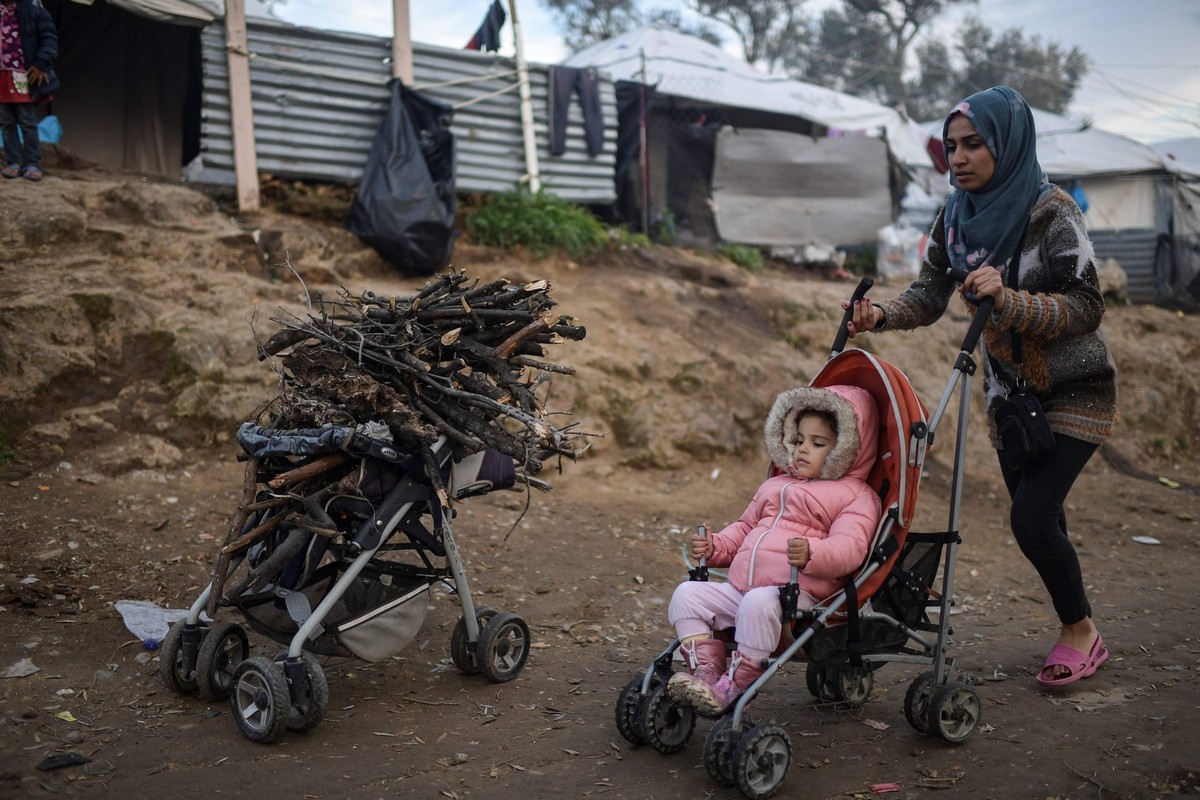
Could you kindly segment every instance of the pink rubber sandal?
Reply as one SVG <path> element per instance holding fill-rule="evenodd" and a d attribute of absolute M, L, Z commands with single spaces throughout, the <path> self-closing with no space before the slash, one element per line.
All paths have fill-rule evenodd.
<path fill-rule="evenodd" d="M 36 167 L 26 167 L 22 173 L 21 173 L 24 178 L 31 181 L 41 181 L 44 176 L 41 170 Z"/>
<path fill-rule="evenodd" d="M 1064 644 L 1056 644 L 1051 650 L 1037 677 L 1038 684 L 1048 687 L 1064 686 L 1093 675 L 1102 664 L 1109 659 L 1109 654 L 1103 643 L 1102 637 L 1098 636 L 1088 655 Z M 1061 665 L 1071 671 L 1061 678 L 1045 678 L 1048 668 Z"/>
<path fill-rule="evenodd" d="M 19 165 L 9 165 L 0 170 L 0 175 L 7 179 L 12 179 L 20 177 L 21 171 Z"/>

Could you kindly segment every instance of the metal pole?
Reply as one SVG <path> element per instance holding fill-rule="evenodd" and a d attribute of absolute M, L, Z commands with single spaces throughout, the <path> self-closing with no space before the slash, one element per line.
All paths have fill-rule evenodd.
<path fill-rule="evenodd" d="M 393 0 L 393 11 L 394 29 L 392 44 L 393 77 L 400 79 L 402 83 L 408 86 L 412 86 L 414 82 L 413 69 L 413 51 L 411 39 L 409 4 L 409 0 Z"/>
<path fill-rule="evenodd" d="M 639 52 L 641 77 L 639 87 L 640 138 L 639 157 L 639 170 L 642 188 L 642 231 L 645 235 L 650 236 L 650 162 L 648 150 L 647 121 L 647 112 L 645 100 L 645 91 L 647 80 L 644 47 Z"/>
<path fill-rule="evenodd" d="M 535 194 L 541 189 L 536 142 L 534 128 L 530 88 L 515 0 L 509 0 L 509 7 L 512 24 L 519 84 L 520 110 L 527 174 L 530 188 Z"/>
<path fill-rule="evenodd" d="M 227 39 L 227 53 L 233 146 L 239 210 L 245 212 L 260 210 L 260 201 L 250 79 L 248 38 L 246 24 L 244 0 L 225 0 L 225 23 Z"/>

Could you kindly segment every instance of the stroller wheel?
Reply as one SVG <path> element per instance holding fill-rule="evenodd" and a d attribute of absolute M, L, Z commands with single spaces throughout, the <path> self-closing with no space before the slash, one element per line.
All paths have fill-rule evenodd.
<path fill-rule="evenodd" d="M 186 665 L 183 637 L 186 620 L 179 620 L 172 625 L 160 645 L 159 652 L 160 664 L 159 669 L 161 678 L 167 689 L 179 694 L 190 694 L 197 690 L 196 662 L 198 658 L 195 648 L 192 651 L 191 666 Z M 197 625 L 193 630 L 192 636 L 202 637 L 207 630 Z"/>
<path fill-rule="evenodd" d="M 806 684 L 811 694 L 824 702 L 843 704 L 851 708 L 859 708 L 867 702 L 873 688 L 874 680 L 873 673 L 868 671 L 851 667 L 836 669 L 809 662 L 806 668 Z"/>
<path fill-rule="evenodd" d="M 733 768 L 735 783 L 743 795 L 751 800 L 766 800 L 777 793 L 784 779 L 791 760 L 791 749 L 790 738 L 781 726 L 771 723 L 766 723 L 755 726 L 741 736 L 733 753 Z"/>
<path fill-rule="evenodd" d="M 717 784 L 723 787 L 735 786 L 733 759 L 733 755 L 741 733 L 754 725 L 744 717 L 740 730 L 734 730 L 732 724 L 732 715 L 724 715 L 716 720 L 710 729 L 705 741 L 703 759 L 707 773 Z"/>
<path fill-rule="evenodd" d="M 634 677 L 627 683 L 618 696 L 615 712 L 616 725 L 619 733 L 627 741 L 635 745 L 641 745 L 646 744 L 646 740 L 642 734 L 637 723 L 638 716 L 643 697 L 641 693 L 642 675 Z"/>
<path fill-rule="evenodd" d="M 231 622 L 221 622 L 212 627 L 205 636 L 199 649 L 196 664 L 196 677 L 200 697 L 210 701 L 218 701 L 227 699 L 232 688 L 233 673 L 237 666 L 250 655 L 247 635 L 238 624 Z"/>
<path fill-rule="evenodd" d="M 962 681 L 952 681 L 936 690 L 930 699 L 928 713 L 928 721 L 931 731 L 946 741 L 954 744 L 963 743 L 979 723 L 982 709 L 980 699 L 972 686 Z"/>
<path fill-rule="evenodd" d="M 492 682 L 504 682 L 515 678 L 524 666 L 530 652 L 530 631 L 524 620 L 515 614 L 509 613 L 498 613 L 490 619 L 482 629 L 476 651 L 476 660 L 480 665 L 483 675 Z"/>
<path fill-rule="evenodd" d="M 469 643 L 465 617 L 460 618 L 451 636 L 451 654 L 452 660 L 458 670 L 466 675 L 478 675 L 482 670 L 482 666 L 476 656 L 475 648 Z M 476 607 L 476 617 L 481 633 L 487 622 L 497 614 L 497 610 L 484 606 Z"/>
<path fill-rule="evenodd" d="M 313 656 L 308 653 L 302 653 L 300 657 L 304 667 L 304 698 L 302 706 L 291 702 L 291 694 L 289 685 L 289 710 L 287 724 L 288 730 L 304 732 L 315 728 L 323 718 L 329 699 L 329 691 L 327 679 L 321 666 Z M 287 652 L 283 651 L 275 659 L 275 664 L 286 671 Z"/>
<path fill-rule="evenodd" d="M 290 702 L 288 687 L 282 669 L 266 658 L 253 657 L 243 661 L 235 670 L 233 678 L 233 688 L 229 698 L 236 724 L 245 737 L 257 743 L 267 743 L 273 741 L 282 731 L 287 721 Z"/>
<path fill-rule="evenodd" d="M 924 672 L 911 682 L 905 696 L 904 707 L 905 716 L 911 726 L 920 733 L 928 734 L 931 730 L 928 715 L 931 697 L 935 688 L 935 677 L 933 672 Z"/>
<path fill-rule="evenodd" d="M 695 726 L 696 716 L 693 709 L 680 706 L 673 701 L 668 692 L 666 683 L 658 681 L 638 705 L 637 726 L 646 743 L 659 753 L 666 755 L 678 752 L 685 747 L 691 736 Z"/>

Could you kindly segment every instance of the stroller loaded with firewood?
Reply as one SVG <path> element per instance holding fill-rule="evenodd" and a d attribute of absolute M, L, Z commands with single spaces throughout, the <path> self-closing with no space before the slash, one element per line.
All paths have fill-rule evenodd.
<path fill-rule="evenodd" d="M 280 356 L 280 394 L 237 430 L 245 467 L 242 494 L 209 583 L 161 643 L 160 674 L 169 690 L 230 702 L 237 727 L 251 741 L 270 742 L 285 729 L 309 730 L 321 721 L 330 695 L 317 655 L 349 657 L 377 663 L 392 656 L 414 638 L 427 612 L 430 588 L 441 583 L 457 596 L 462 613 L 450 639 L 450 657 L 459 671 L 502 683 L 519 675 L 530 652 L 530 629 L 521 616 L 474 604 L 452 526 L 457 501 L 514 486 L 550 488 L 535 476 L 549 457 L 574 456 L 575 432 L 551 425 L 536 391 L 548 372 L 571 374 L 571 369 L 542 361 L 546 345 L 565 339 L 581 340 L 586 332 L 567 317 L 551 317 L 547 283 L 471 285 L 462 273 L 448 273 L 409 298 L 348 297 L 321 303 L 307 318 L 274 319 L 284 328 L 260 347 L 260 358 Z M 224 607 L 238 610 L 251 629 L 284 646 L 274 657 L 252 656 L 246 630 L 234 621 L 215 621 Z"/>
<path fill-rule="evenodd" d="M 988 314 L 981 309 L 967 333 L 938 407 L 931 418 L 904 373 L 883 359 L 860 349 L 844 350 L 851 311 L 846 311 L 829 359 L 811 382 L 812 386 L 854 385 L 867 390 L 875 399 L 880 423 L 878 456 L 868 481 L 881 497 L 883 511 L 866 560 L 841 589 L 809 610 L 798 610 L 797 571 L 793 568 L 791 583 L 780 588 L 784 622 L 777 649 L 765 663 L 763 672 L 712 725 L 704 742 L 703 761 L 709 776 L 721 786 L 736 787 L 751 800 L 769 798 L 780 790 L 792 757 L 792 742 L 784 727 L 773 722 L 755 723 L 746 708 L 789 661 L 805 661 L 807 690 L 821 701 L 858 709 L 869 699 L 876 670 L 889 661 L 929 666 L 909 684 L 904 703 L 905 718 L 918 731 L 961 744 L 980 723 L 982 704 L 969 679 L 959 674 L 946 650 L 949 636 L 966 441 L 970 380 L 976 368 L 971 356 Z M 615 705 L 617 731 L 628 741 L 668 755 L 683 750 L 693 733 L 697 711 L 676 703 L 666 689 L 681 642 L 677 637 L 622 689 Z M 927 533 L 910 532 L 925 457 L 957 385 L 959 403 L 948 531 Z M 691 580 L 707 580 L 707 568 L 702 564 L 691 570 Z M 872 282 L 864 278 L 852 299 L 862 298 Z M 717 637 L 732 643 L 733 631 L 717 631 Z"/>

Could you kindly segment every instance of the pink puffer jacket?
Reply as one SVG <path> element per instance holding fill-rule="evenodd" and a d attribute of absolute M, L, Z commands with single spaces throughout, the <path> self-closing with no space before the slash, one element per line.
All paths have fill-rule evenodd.
<path fill-rule="evenodd" d="M 799 588 L 822 600 L 839 590 L 847 577 L 863 563 L 881 515 L 881 500 L 865 481 L 877 455 L 878 423 L 874 400 L 867 391 L 850 385 L 823 388 L 802 387 L 784 392 L 776 400 L 765 426 L 766 445 L 773 462 L 782 469 L 789 461 L 800 412 L 812 408 L 833 412 L 838 422 L 838 441 L 828 457 L 821 478 L 805 480 L 782 474 L 764 481 L 740 518 L 714 536 L 714 552 L 708 563 L 716 567 L 728 566 L 728 582 L 743 592 L 757 587 L 787 584 L 791 574 L 786 553 L 789 538 L 808 537 L 811 559 L 799 575 Z"/>

